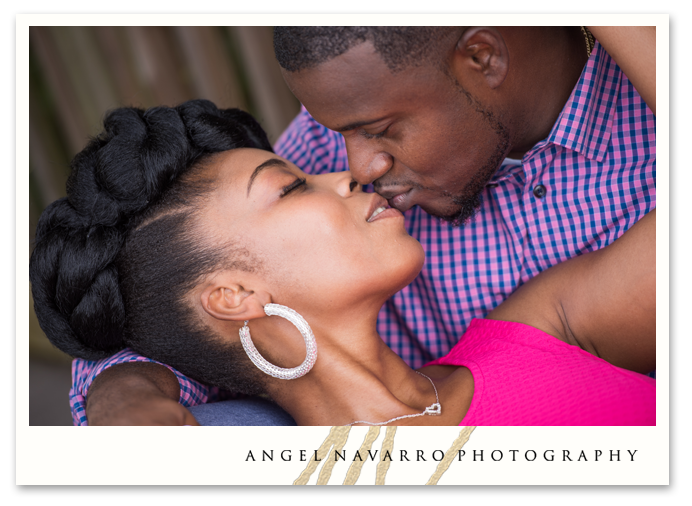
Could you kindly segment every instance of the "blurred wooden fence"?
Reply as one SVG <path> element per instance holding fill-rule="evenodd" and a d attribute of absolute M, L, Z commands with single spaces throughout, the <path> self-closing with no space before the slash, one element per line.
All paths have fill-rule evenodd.
<path fill-rule="evenodd" d="M 47 204 L 64 195 L 70 160 L 86 143 L 89 137 L 99 132 L 101 121 L 106 111 L 119 106 L 151 107 L 157 105 L 173 106 L 192 98 L 207 98 L 221 107 L 239 107 L 255 115 L 274 142 L 298 111 L 299 105 L 285 85 L 273 53 L 271 27 L 31 27 L 30 35 L 30 239 L 33 244 L 36 221 Z M 38 326 L 31 301 L 30 350 L 32 355 L 62 360 L 64 356 L 50 345 Z"/>

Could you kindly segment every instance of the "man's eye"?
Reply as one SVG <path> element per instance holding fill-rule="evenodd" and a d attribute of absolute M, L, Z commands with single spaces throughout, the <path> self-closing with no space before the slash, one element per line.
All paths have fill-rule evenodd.
<path fill-rule="evenodd" d="M 365 131 L 366 130 L 361 130 L 361 135 L 362 135 L 367 139 L 377 139 L 381 138 L 386 134 L 389 129 L 389 125 L 387 128 L 380 132 L 373 134 L 371 134 Z"/>
<path fill-rule="evenodd" d="M 289 185 L 283 188 L 280 197 L 284 197 L 285 196 L 294 190 L 301 187 L 305 187 L 306 183 L 306 179 L 304 178 L 299 178 Z"/>

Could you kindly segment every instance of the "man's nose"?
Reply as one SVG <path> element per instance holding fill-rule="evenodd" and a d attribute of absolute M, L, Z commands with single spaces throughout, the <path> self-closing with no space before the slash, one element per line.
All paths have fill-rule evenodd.
<path fill-rule="evenodd" d="M 389 171 L 393 164 L 393 159 L 391 155 L 380 150 L 371 149 L 367 147 L 363 147 L 360 143 L 350 142 L 346 143 L 349 164 L 349 168 L 354 179 L 362 185 L 370 184 L 381 177 Z"/>

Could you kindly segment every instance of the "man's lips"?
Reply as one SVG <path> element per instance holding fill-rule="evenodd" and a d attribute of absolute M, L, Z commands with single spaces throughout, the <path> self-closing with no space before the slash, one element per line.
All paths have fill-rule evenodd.
<path fill-rule="evenodd" d="M 385 190 L 381 189 L 375 190 L 386 199 L 391 207 L 396 209 L 403 213 L 409 209 L 416 203 L 413 202 L 412 187 L 407 189 Z"/>
<path fill-rule="evenodd" d="M 395 208 L 403 212 L 409 209 L 413 205 L 409 205 L 410 197 L 409 199 L 410 190 L 406 192 L 396 195 L 390 199 L 388 199 L 390 206 Z"/>

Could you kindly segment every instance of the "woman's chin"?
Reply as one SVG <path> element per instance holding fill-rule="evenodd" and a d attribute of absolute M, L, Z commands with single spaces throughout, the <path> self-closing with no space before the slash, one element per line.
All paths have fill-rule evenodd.
<path fill-rule="evenodd" d="M 401 285 L 397 288 L 396 293 L 413 282 L 420 272 L 425 262 L 425 253 L 421 244 L 416 240 L 412 238 L 416 245 L 406 249 L 406 253 L 401 255 L 400 258 L 402 260 L 401 271 L 401 277 L 402 281 Z"/>
<path fill-rule="evenodd" d="M 414 278 L 419 274 L 423 267 L 425 263 L 425 252 L 420 242 L 416 239 L 412 238 L 415 242 L 415 248 L 412 248 L 412 265 L 416 265 Z"/>

